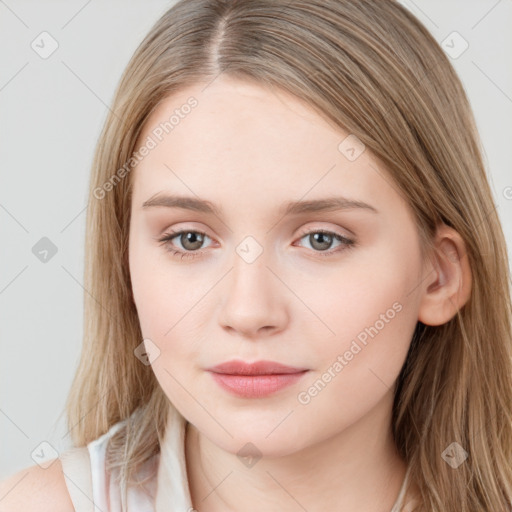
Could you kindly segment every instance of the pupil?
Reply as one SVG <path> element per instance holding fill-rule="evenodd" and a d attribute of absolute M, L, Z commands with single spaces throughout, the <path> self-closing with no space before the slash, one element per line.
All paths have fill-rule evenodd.
<path fill-rule="evenodd" d="M 316 247 L 322 250 L 324 250 L 328 248 L 331 242 L 332 235 L 331 235 L 324 233 L 315 233 L 311 236 L 313 236 L 313 241 L 312 246 L 314 247 L 319 243 L 320 247 Z"/>
<path fill-rule="evenodd" d="M 191 250 L 196 250 L 201 247 L 202 241 L 202 237 L 203 236 L 198 233 L 190 232 L 188 232 L 184 234 L 185 238 L 185 242 L 184 244 L 182 239 L 182 244 L 186 249 Z M 187 246 L 187 244 L 192 244 L 192 246 Z"/>

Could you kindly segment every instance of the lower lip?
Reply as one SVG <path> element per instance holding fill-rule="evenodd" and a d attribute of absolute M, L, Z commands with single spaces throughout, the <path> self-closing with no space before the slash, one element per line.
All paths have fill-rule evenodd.
<path fill-rule="evenodd" d="M 273 374 L 249 376 L 225 374 L 210 372 L 217 383 L 224 389 L 240 397 L 249 398 L 258 398 L 267 396 L 297 382 L 308 370 L 302 372 L 287 374 Z"/>

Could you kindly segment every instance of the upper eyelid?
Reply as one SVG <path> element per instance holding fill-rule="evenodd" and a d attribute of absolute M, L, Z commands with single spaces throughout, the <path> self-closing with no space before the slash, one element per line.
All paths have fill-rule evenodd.
<path fill-rule="evenodd" d="M 338 226 L 336 227 L 328 227 L 315 225 L 321 222 L 326 223 L 333 224 L 333 220 L 313 220 L 313 219 L 307 222 L 301 221 L 301 227 L 295 230 L 307 233 L 313 231 L 328 231 L 334 233 L 338 233 L 339 229 L 346 234 L 340 233 L 339 234 L 348 238 L 357 236 L 347 227 Z M 165 233 L 169 233 L 174 230 L 177 232 L 185 231 L 198 232 L 203 232 L 211 238 L 216 238 L 206 233 L 211 229 L 209 228 L 197 227 L 187 227 L 189 226 L 174 228 L 170 226 L 161 231 L 163 236 Z M 313 223 L 314 225 L 303 229 L 301 228 L 305 224 L 312 224 Z M 178 222 L 177 224 L 187 224 L 187 220 L 182 222 Z M 197 221 L 191 219 L 190 223 L 197 224 Z M 200 221 L 199 224 L 203 224 Z"/>

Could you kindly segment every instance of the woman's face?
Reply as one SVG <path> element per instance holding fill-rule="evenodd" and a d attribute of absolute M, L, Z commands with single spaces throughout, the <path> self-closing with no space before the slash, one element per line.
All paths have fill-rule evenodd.
<path fill-rule="evenodd" d="M 375 410 L 391 410 L 394 384 L 404 362 L 418 317 L 422 264 L 418 234 L 411 211 L 396 190 L 391 178 L 354 136 L 333 127 L 292 95 L 221 77 L 204 89 L 204 84 L 187 88 L 161 102 L 146 124 L 140 140 L 145 155 L 130 178 L 134 180 L 129 245 L 129 260 L 134 298 L 153 371 L 165 393 L 181 414 L 214 443 L 234 453 L 249 440 L 263 453 L 283 456 L 341 433 Z M 266 360 L 308 371 L 289 377 L 225 377 L 223 381 L 238 388 L 233 391 L 224 387 L 208 368 L 232 360 L 251 362 Z M 165 196 L 183 197 L 180 208 Z M 182 229 L 185 233 L 161 242 L 164 237 Z"/>

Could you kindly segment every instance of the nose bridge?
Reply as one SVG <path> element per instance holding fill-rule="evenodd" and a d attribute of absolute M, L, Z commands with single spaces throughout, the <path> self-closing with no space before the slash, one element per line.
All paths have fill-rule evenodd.
<path fill-rule="evenodd" d="M 264 242 L 261 236 L 256 237 L 252 235 L 246 235 L 238 245 L 236 246 L 235 251 L 239 259 L 244 263 L 248 265 L 255 265 L 253 264 L 261 265 L 261 263 L 267 259 L 268 247 L 264 249 Z M 243 266 L 242 263 L 239 264 Z"/>
<path fill-rule="evenodd" d="M 233 256 L 233 266 L 232 277 L 234 285 L 248 286 L 252 288 L 256 285 L 262 285 L 271 273 L 267 267 L 269 263 L 269 253 L 268 248 L 264 247 L 263 244 L 252 235 L 246 235 L 242 240 L 235 248 L 235 253 Z"/>

